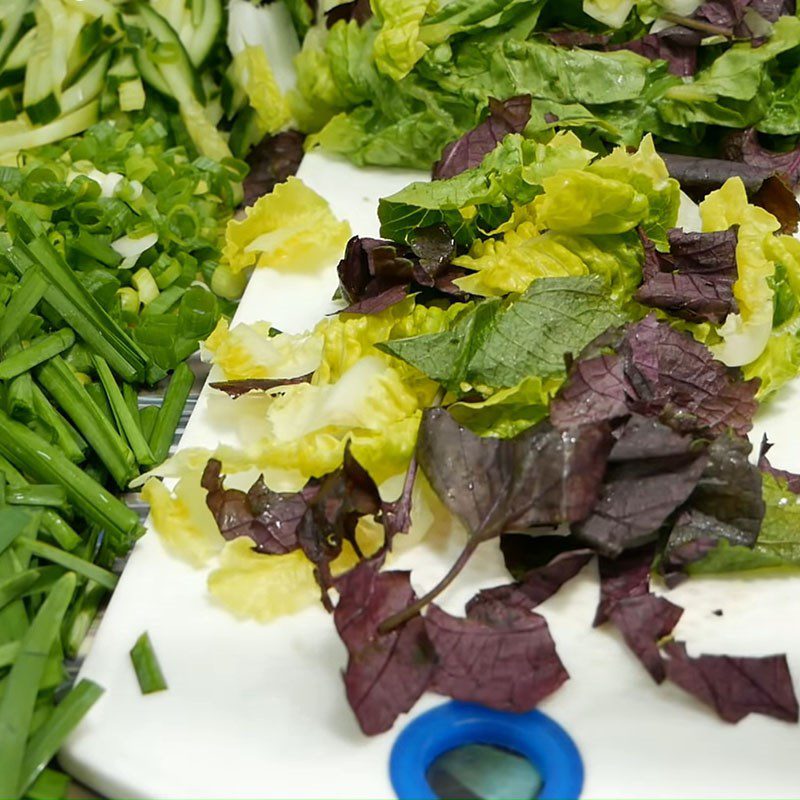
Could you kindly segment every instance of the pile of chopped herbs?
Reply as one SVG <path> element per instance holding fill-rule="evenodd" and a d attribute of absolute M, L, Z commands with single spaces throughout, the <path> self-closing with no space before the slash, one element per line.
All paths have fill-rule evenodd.
<path fill-rule="evenodd" d="M 344 678 L 347 697 L 365 734 L 383 733 L 427 691 L 504 710 L 529 711 L 570 676 L 556 649 L 558 638 L 536 608 L 594 559 L 599 565 L 599 601 L 594 625 L 612 624 L 656 683 L 671 681 L 733 723 L 755 712 L 797 722 L 798 705 L 785 656 L 696 655 L 704 643 L 682 641 L 676 628 L 683 611 L 664 592 L 695 575 L 800 567 L 800 477 L 770 467 L 765 441 L 757 460 L 747 438 L 757 408 L 800 372 L 800 242 L 781 231 L 781 220 L 749 200 L 744 180 L 732 177 L 696 205 L 682 194 L 648 137 L 637 151 L 590 152 L 571 131 L 532 137 L 509 131 L 519 110 L 495 107 L 492 119 L 446 149 L 446 178 L 409 186 L 379 203 L 383 239 L 353 237 L 339 266 L 341 311 L 304 335 L 276 334 L 265 324 L 216 332 L 206 345 L 227 380 L 216 385 L 237 403 L 249 394 L 248 448 L 213 452 L 200 476 L 194 460 L 173 463 L 181 477 L 176 497 L 150 486 L 156 521 L 183 512 L 182 540 L 166 526 L 169 545 L 200 563 L 219 550 L 221 567 L 208 579 L 212 594 L 239 614 L 264 618 L 296 610 L 320 592 L 349 656 Z M 416 514 L 431 515 L 429 490 L 465 530 L 463 551 L 439 582 L 417 597 L 408 573 L 391 569 L 393 551 L 414 535 Z M 435 602 L 479 549 L 499 542 L 509 571 L 509 583 L 479 591 L 460 616 L 445 612 Z M 189 522 L 184 505 L 201 482 L 217 545 L 197 515 Z M 237 478 L 256 466 L 266 473 L 244 492 Z"/>

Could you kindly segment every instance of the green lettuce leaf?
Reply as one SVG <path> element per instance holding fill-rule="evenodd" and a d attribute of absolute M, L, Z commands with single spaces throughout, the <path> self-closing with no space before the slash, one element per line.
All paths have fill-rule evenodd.
<path fill-rule="evenodd" d="M 583 169 L 589 162 L 593 154 L 584 148 L 572 132 L 561 132 L 543 143 L 514 134 L 508 136 L 476 167 L 447 180 L 413 183 L 390 197 L 381 199 L 378 210 L 382 236 L 397 241 L 406 241 L 415 228 L 444 222 L 460 244 L 468 245 L 475 239 L 480 229 L 488 233 L 512 216 L 513 204 L 521 205 L 529 202 L 540 192 L 543 180 L 566 168 Z"/>

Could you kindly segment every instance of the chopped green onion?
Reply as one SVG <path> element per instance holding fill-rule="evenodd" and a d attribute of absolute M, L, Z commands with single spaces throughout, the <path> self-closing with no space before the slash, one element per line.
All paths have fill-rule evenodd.
<path fill-rule="evenodd" d="M 168 688 L 148 635 L 145 631 L 139 638 L 130 653 L 131 658 L 142 694 L 149 694 L 165 690 Z"/>
<path fill-rule="evenodd" d="M 16 540 L 15 547 L 23 548 L 38 558 L 44 559 L 85 577 L 110 590 L 116 587 L 118 580 L 117 576 L 99 566 L 53 546 L 37 540 L 20 537 Z"/>
<path fill-rule="evenodd" d="M 0 670 L 13 664 L 19 652 L 20 644 L 17 640 L 0 645 Z"/>
<path fill-rule="evenodd" d="M 90 580 L 85 586 L 79 601 L 76 606 L 65 639 L 65 651 L 69 658 L 76 658 L 85 639 L 98 613 L 103 602 L 108 594 L 108 589 Z"/>
<path fill-rule="evenodd" d="M 131 282 L 138 292 L 139 299 L 144 306 L 148 305 L 156 299 L 160 293 L 160 291 L 153 277 L 148 269 L 142 268 L 137 271 L 131 278 Z"/>
<path fill-rule="evenodd" d="M 213 272 L 210 285 L 213 292 L 224 299 L 231 300 L 237 300 L 242 296 L 247 282 L 247 276 L 244 272 L 236 273 L 232 272 L 228 266 L 220 263 Z"/>
<path fill-rule="evenodd" d="M 147 441 L 144 437 L 139 425 L 138 408 L 134 416 L 125 400 L 107 363 L 103 358 L 96 356 L 94 360 L 96 370 L 114 416 L 118 430 L 123 432 L 139 465 L 148 466 L 154 464 L 154 456 Z"/>
<path fill-rule="evenodd" d="M 6 502 L 10 505 L 33 506 L 42 506 L 54 508 L 63 508 L 67 502 L 66 492 L 62 486 L 56 485 L 33 484 L 29 486 L 10 489 L 6 491 Z"/>
<path fill-rule="evenodd" d="M 38 527 L 39 521 L 36 515 L 26 510 L 3 506 L 0 510 L 0 556 L 20 535 L 31 535 L 33 527 Z"/>
<path fill-rule="evenodd" d="M 76 374 L 76 376 L 98 408 L 109 422 L 115 427 L 116 423 L 112 411 L 105 393 L 100 384 L 92 381 L 86 375 Z"/>
<path fill-rule="evenodd" d="M 181 363 L 175 370 L 169 384 L 150 439 L 150 445 L 157 464 L 163 462 L 169 454 L 176 431 L 195 379 L 193 372 L 185 363 Z"/>
<path fill-rule="evenodd" d="M 138 292 L 134 289 L 130 287 L 123 287 L 116 291 L 116 294 L 120 304 L 120 309 L 124 318 L 135 320 L 139 313 L 140 301 Z"/>
<path fill-rule="evenodd" d="M 44 335 L 32 341 L 29 346 L 6 358 L 0 362 L 0 380 L 9 380 L 29 371 L 36 366 L 59 354 L 70 347 L 75 342 L 75 336 L 72 330 L 64 329 L 55 333 Z"/>
<path fill-rule="evenodd" d="M 95 260 L 107 267 L 114 268 L 118 266 L 123 258 L 110 246 L 110 244 L 99 237 L 91 234 L 84 228 L 79 228 L 76 236 L 70 240 L 69 246 L 74 251 Z"/>
<path fill-rule="evenodd" d="M 24 422 L 31 422 L 36 417 L 33 389 L 34 385 L 31 375 L 26 373 L 17 377 L 10 383 L 6 398 L 6 407 L 13 418 Z"/>
<path fill-rule="evenodd" d="M 65 740 L 105 691 L 98 684 L 83 678 L 56 707 L 47 723 L 32 736 L 28 744 L 23 763 L 18 791 L 20 795 L 25 794 L 50 761 L 56 754 Z"/>
<path fill-rule="evenodd" d="M 72 551 L 81 544 L 82 539 L 66 521 L 54 511 L 50 509 L 44 509 L 42 514 L 40 526 L 40 532 L 45 534 L 58 544 L 58 546 L 67 551 Z"/>
<path fill-rule="evenodd" d="M 105 528 L 115 552 L 124 553 L 141 533 L 138 515 L 113 496 L 99 484 L 66 458 L 60 450 L 42 439 L 23 425 L 11 419 L 0 409 L 0 455 L 15 462 L 30 476 L 42 482 L 60 483 L 66 490 L 69 498 L 76 508 L 88 519 Z"/>
<path fill-rule="evenodd" d="M 48 286 L 48 283 L 38 268 L 34 268 L 25 273 L 20 282 L 0 321 L 0 348 L 3 348 L 10 338 L 16 331 L 26 317 L 40 302 Z"/>
<path fill-rule="evenodd" d="M 159 415 L 159 408 L 154 405 L 149 405 L 140 409 L 140 421 L 143 434 L 148 440 L 148 442 L 152 442 L 152 433 L 154 429 L 156 421 Z"/>
<path fill-rule="evenodd" d="M 40 571 L 33 569 L 28 569 L 12 577 L 0 581 L 0 608 L 3 608 L 10 603 L 24 595 L 40 578 Z"/>
<path fill-rule="evenodd" d="M 60 357 L 56 356 L 38 369 L 37 379 L 72 421 L 97 454 L 120 488 L 126 488 L 135 471 L 134 457 L 127 445 L 91 397 L 77 379 L 68 365 Z"/>
<path fill-rule="evenodd" d="M 107 359 L 114 370 L 125 380 L 134 381 L 144 378 L 149 362 L 147 356 L 84 288 L 73 270 L 68 266 L 43 234 L 42 225 L 28 209 L 13 203 L 8 214 L 9 225 L 13 224 L 18 236 L 14 246 L 10 248 L 6 255 L 19 275 L 23 275 L 33 266 L 37 264 L 41 267 L 50 284 L 44 297 L 93 350 Z"/>
<path fill-rule="evenodd" d="M 69 776 L 59 771 L 47 768 L 43 771 L 31 786 L 27 789 L 26 800 L 61 800 L 67 796 L 67 792 L 70 782 Z"/>
<path fill-rule="evenodd" d="M 76 581 L 75 574 L 66 574 L 53 587 L 22 640 L 19 654 L 10 672 L 7 685 L 0 704 L 0 798 L 16 798 L 20 796 L 19 787 L 21 781 L 26 745 L 40 684 L 45 672 L 48 658 L 59 636 L 62 621 L 75 589 Z"/>
<path fill-rule="evenodd" d="M 67 457 L 75 463 L 83 462 L 87 446 L 86 442 L 74 428 L 53 406 L 39 387 L 34 382 L 33 389 L 33 399 L 34 409 L 39 420 L 53 432 L 57 443 Z"/>

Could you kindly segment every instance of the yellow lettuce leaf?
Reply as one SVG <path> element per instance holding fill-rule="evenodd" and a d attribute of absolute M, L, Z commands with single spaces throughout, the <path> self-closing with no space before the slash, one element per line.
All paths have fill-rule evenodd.
<path fill-rule="evenodd" d="M 240 618 L 250 618 L 263 622 L 285 615 L 295 613 L 311 605 L 320 598 L 320 590 L 314 578 L 314 567 L 300 550 L 277 556 L 254 553 L 252 540 L 246 537 L 240 537 L 225 544 L 220 561 L 220 567 L 209 575 L 208 586 L 211 594 L 228 610 Z"/>
<path fill-rule="evenodd" d="M 266 51 L 260 46 L 252 45 L 246 47 L 235 55 L 231 66 L 233 81 L 247 95 L 250 106 L 254 109 L 264 135 L 277 133 L 291 121 L 291 114 L 287 100 L 278 85 L 269 62 Z"/>
<path fill-rule="evenodd" d="M 742 366 L 756 360 L 766 348 L 772 329 L 773 309 L 773 291 L 768 282 L 775 270 L 775 262 L 770 254 L 769 245 L 772 235 L 780 226 L 776 218 L 764 209 L 749 204 L 744 185 L 740 178 L 731 178 L 718 190 L 708 195 L 700 205 L 704 232 L 726 230 L 735 225 L 739 226 L 736 253 L 738 277 L 733 290 L 739 309 L 739 314 L 730 314 L 717 330 L 723 341 L 711 348 L 717 358 L 730 366 Z"/>
<path fill-rule="evenodd" d="M 318 267 L 339 256 L 350 236 L 350 225 L 334 217 L 327 202 L 299 179 L 291 176 L 287 182 L 277 185 L 271 193 L 263 196 L 245 211 L 245 220 L 229 220 L 226 230 L 226 240 L 223 250 L 223 258 L 233 272 L 259 266 L 305 270 Z"/>
<path fill-rule="evenodd" d="M 382 25 L 375 39 L 373 53 L 376 66 L 381 72 L 398 81 L 405 77 L 429 49 L 420 39 L 420 27 L 431 0 L 372 0 L 372 6 Z"/>
<path fill-rule="evenodd" d="M 271 326 L 266 321 L 249 324 L 238 324 L 231 329 L 225 319 L 221 318 L 213 332 L 203 344 L 203 358 L 221 368 L 227 380 L 278 378 L 292 378 L 313 372 L 320 364 L 323 342 L 321 337 L 311 334 L 282 334 L 270 336 Z"/>
<path fill-rule="evenodd" d="M 196 567 L 201 567 L 222 548 L 224 542 L 214 519 L 205 502 L 206 493 L 200 485 L 200 472 L 188 472 L 179 480 L 172 493 L 160 481 L 152 477 L 146 482 L 142 491 L 142 500 L 150 505 L 152 524 L 167 549 L 173 554 Z"/>

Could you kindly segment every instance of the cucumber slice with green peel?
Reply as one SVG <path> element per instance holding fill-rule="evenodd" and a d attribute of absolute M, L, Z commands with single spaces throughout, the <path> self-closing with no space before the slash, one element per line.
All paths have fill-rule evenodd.
<path fill-rule="evenodd" d="M 193 65 L 197 68 L 201 66 L 208 57 L 222 29 L 223 23 L 223 9 L 221 0 L 193 0 L 193 12 L 195 4 L 202 4 L 202 12 L 199 22 L 193 22 L 193 30 L 190 41 L 185 42 L 186 48 Z"/>
<path fill-rule="evenodd" d="M 4 155 L 16 153 L 20 150 L 40 146 L 64 139 L 82 132 L 99 120 L 99 102 L 95 100 L 45 125 L 36 127 L 28 123 L 24 118 L 0 123 L 0 158 Z"/>
<path fill-rule="evenodd" d="M 34 48 L 36 36 L 36 29 L 32 28 L 24 34 L 14 46 L 7 58 L 0 75 L 0 87 L 12 86 L 22 83 L 25 77 L 25 70 Z"/>
<path fill-rule="evenodd" d="M 3 122 L 15 119 L 19 112 L 19 110 L 15 94 L 9 87 L 0 90 L 0 122 Z"/>
<path fill-rule="evenodd" d="M 157 64 L 171 95 L 179 102 L 191 95 L 202 104 L 206 101 L 198 75 L 178 35 L 168 21 L 147 4 L 139 4 L 138 9 L 138 18 L 156 42 L 150 44 L 154 54 L 158 54 L 158 44 L 168 48 L 167 58 Z M 147 75 L 143 76 L 147 81 Z"/>
<path fill-rule="evenodd" d="M 2 65 L 21 35 L 26 14 L 32 6 L 31 0 L 6 0 L 3 6 L 0 32 L 0 66 Z"/>
<path fill-rule="evenodd" d="M 105 83 L 112 52 L 108 51 L 99 56 L 87 66 L 75 82 L 63 91 L 61 101 L 62 113 L 66 114 L 82 106 L 98 97 L 101 93 Z"/>
<path fill-rule="evenodd" d="M 84 66 L 95 54 L 103 39 L 103 20 L 100 16 L 83 26 L 68 57 L 67 68 L 67 80 L 71 82 L 82 71 Z"/>

